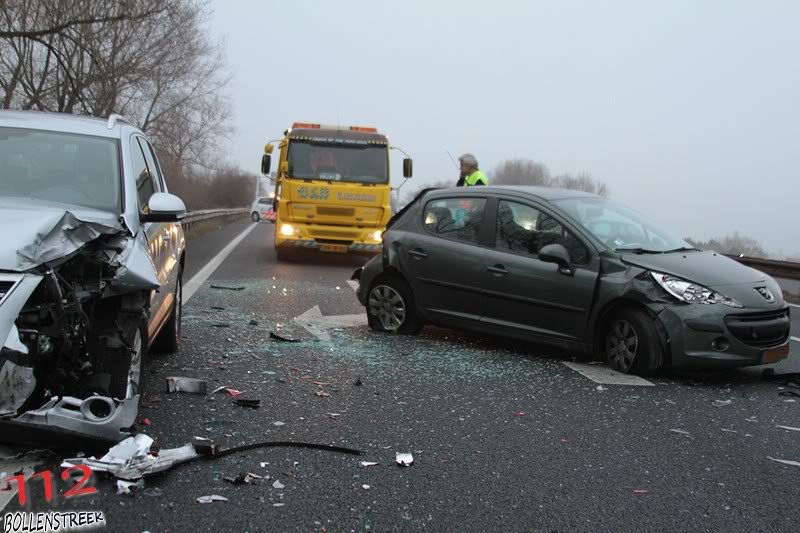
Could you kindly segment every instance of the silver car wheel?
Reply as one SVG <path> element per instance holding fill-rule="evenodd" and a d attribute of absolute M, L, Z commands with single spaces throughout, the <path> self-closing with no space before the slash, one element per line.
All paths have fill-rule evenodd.
<path fill-rule="evenodd" d="M 369 297 L 369 305 L 370 313 L 381 322 L 384 330 L 395 332 L 402 326 L 406 319 L 407 313 L 406 305 L 400 294 L 392 287 L 385 285 L 380 285 L 373 288 Z"/>
<path fill-rule="evenodd" d="M 606 340 L 606 351 L 610 362 L 613 369 L 625 373 L 630 371 L 634 362 L 639 343 L 639 340 L 636 332 L 632 325 L 626 320 L 617 320 L 612 325 Z"/>
<path fill-rule="evenodd" d="M 126 400 L 138 394 L 141 374 L 143 338 L 142 337 L 141 330 L 137 329 L 133 340 L 132 347 L 133 353 L 129 370 L 128 375 L 126 395 Z"/>

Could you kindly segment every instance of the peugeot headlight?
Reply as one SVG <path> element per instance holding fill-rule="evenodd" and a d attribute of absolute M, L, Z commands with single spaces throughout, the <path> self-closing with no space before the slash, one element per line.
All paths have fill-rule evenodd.
<path fill-rule="evenodd" d="M 694 303 L 708 305 L 720 303 L 727 306 L 735 308 L 741 308 L 744 306 L 731 298 L 715 292 L 704 286 L 667 274 L 652 272 L 652 276 L 663 289 L 680 300 L 690 303 Z"/>

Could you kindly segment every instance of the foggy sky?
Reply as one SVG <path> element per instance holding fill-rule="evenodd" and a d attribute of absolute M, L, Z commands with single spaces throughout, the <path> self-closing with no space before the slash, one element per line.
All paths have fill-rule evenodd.
<path fill-rule="evenodd" d="M 754 237 L 773 254 L 800 256 L 796 209 L 800 199 L 800 67 L 800 2 L 750 1 L 511 2 L 435 1 L 277 1 L 213 0 L 210 27 L 217 37 L 225 37 L 227 55 L 235 81 L 231 84 L 236 128 L 229 159 L 256 173 L 265 141 L 276 138 L 296 120 L 375 126 L 414 157 L 415 176 L 408 189 L 427 181 L 458 178 L 448 153 L 474 152 L 486 172 L 506 158 L 529 158 L 545 163 L 552 173 L 587 171 L 610 187 L 611 197 L 644 212 L 679 236 L 706 239 L 738 230 Z M 401 154 L 393 151 L 393 184 L 402 183 Z"/>

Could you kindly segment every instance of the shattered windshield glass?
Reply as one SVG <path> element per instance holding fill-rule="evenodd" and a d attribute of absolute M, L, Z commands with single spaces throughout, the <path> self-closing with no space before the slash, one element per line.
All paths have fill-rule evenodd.
<path fill-rule="evenodd" d="M 369 144 L 362 141 L 347 140 L 334 142 L 316 142 L 292 140 L 289 146 L 288 159 L 290 176 L 303 179 L 317 179 L 327 181 L 338 181 L 364 183 L 388 183 L 388 151 L 386 145 Z"/>
<path fill-rule="evenodd" d="M 117 213 L 121 212 L 119 149 L 117 140 L 85 135 L 12 128 L 0 128 L 0 197 L 20 197 L 72 204 Z"/>

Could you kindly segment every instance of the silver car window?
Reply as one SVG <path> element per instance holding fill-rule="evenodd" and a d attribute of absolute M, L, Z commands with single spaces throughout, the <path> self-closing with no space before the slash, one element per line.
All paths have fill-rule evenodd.
<path fill-rule="evenodd" d="M 121 213 L 121 188 L 119 154 L 119 143 L 113 139 L 86 135 L 13 128 L 0 128 L 0 196 L 11 197 L 24 197 L 49 201 L 67 203 L 117 213 Z"/>

